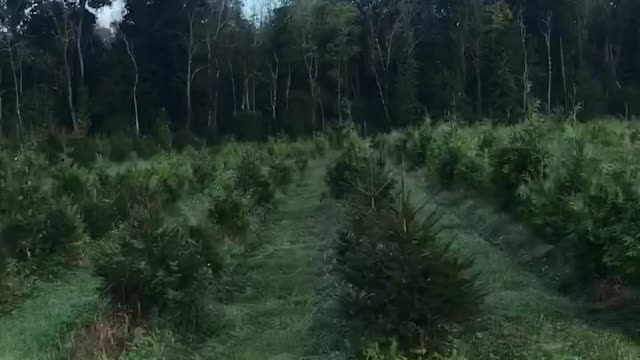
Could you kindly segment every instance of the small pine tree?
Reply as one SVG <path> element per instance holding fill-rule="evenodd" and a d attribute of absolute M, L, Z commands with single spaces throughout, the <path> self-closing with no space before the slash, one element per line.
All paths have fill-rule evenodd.
<path fill-rule="evenodd" d="M 450 254 L 448 246 L 444 246 L 436 239 L 439 232 L 438 222 L 441 215 L 435 210 L 429 213 L 423 221 L 418 218 L 422 207 L 414 208 L 409 201 L 409 194 L 403 190 L 395 203 L 391 200 L 363 201 L 361 196 L 349 200 L 347 224 L 340 233 L 336 248 L 337 271 L 345 282 L 345 288 L 341 303 L 346 317 L 356 322 L 368 336 L 387 338 L 397 337 L 404 348 L 410 348 L 427 339 L 431 347 L 429 351 L 438 351 L 448 339 L 450 325 L 468 320 L 478 311 L 481 299 L 473 277 L 467 275 L 471 264 L 457 259 Z M 383 173 L 370 168 L 371 179 L 370 184 L 379 183 Z M 367 188 L 375 189 L 378 185 Z"/>

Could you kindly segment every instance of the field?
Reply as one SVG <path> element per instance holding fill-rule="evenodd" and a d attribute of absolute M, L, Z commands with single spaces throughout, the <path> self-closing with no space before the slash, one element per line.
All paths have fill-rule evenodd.
<path fill-rule="evenodd" d="M 347 127 L 305 140 L 273 139 L 263 143 L 227 143 L 211 148 L 194 144 L 176 150 L 147 138 L 125 144 L 120 140 L 62 140 L 52 135 L 38 143 L 2 150 L 0 184 L 0 359 L 451 359 L 640 359 L 636 286 L 639 242 L 638 131 L 633 124 L 608 121 L 571 125 L 537 119 L 513 126 L 431 124 L 366 139 Z"/>

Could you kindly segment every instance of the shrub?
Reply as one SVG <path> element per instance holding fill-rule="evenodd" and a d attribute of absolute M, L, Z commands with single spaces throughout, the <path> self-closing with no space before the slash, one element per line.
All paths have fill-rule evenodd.
<path fill-rule="evenodd" d="M 172 148 L 173 135 L 170 128 L 168 121 L 160 121 L 154 128 L 153 136 L 156 142 L 160 147 L 160 148 L 164 150 L 168 150 Z"/>
<path fill-rule="evenodd" d="M 68 143 L 70 147 L 69 156 L 74 162 L 80 166 L 87 167 L 94 163 L 97 159 L 99 151 L 99 147 L 95 139 L 91 138 L 77 138 L 73 139 L 70 139 Z"/>
<path fill-rule="evenodd" d="M 71 260 L 76 259 L 80 256 L 80 250 L 82 243 L 86 241 L 85 229 L 78 210 L 76 206 L 70 205 L 62 202 L 51 209 L 44 218 L 43 225 L 37 240 L 36 250 L 36 254 L 40 256 L 45 255 L 62 255 L 66 258 Z"/>
<path fill-rule="evenodd" d="M 407 194 L 401 194 L 399 204 L 380 204 L 374 208 L 359 202 L 350 202 L 346 228 L 340 233 L 336 251 L 337 270 L 346 284 L 341 303 L 346 317 L 357 322 L 367 336 L 387 338 L 397 337 L 403 347 L 410 348 L 427 339 L 431 351 L 438 351 L 448 339 L 450 326 L 467 320 L 475 314 L 479 307 L 481 297 L 472 278 L 465 275 L 471 264 L 454 259 L 448 252 L 448 247 L 439 245 L 436 239 L 439 214 L 433 210 L 422 223 L 418 218 L 419 210 L 409 204 Z"/>
<path fill-rule="evenodd" d="M 118 215 L 122 219 L 128 219 L 132 209 L 137 206 L 148 205 L 150 204 L 159 208 L 167 209 L 176 203 L 181 197 L 186 186 L 190 181 L 189 169 L 181 169 L 177 166 L 171 166 L 171 164 L 166 164 L 158 165 L 152 168 L 140 169 L 132 169 L 119 175 L 114 179 L 112 184 L 117 190 L 115 198 L 115 205 Z"/>
<path fill-rule="evenodd" d="M 356 177 L 360 172 L 367 160 L 367 157 L 354 149 L 344 151 L 336 161 L 328 167 L 326 178 L 326 182 L 329 186 L 330 192 L 335 199 L 343 199 L 349 194 L 351 183 L 352 185 Z"/>
<path fill-rule="evenodd" d="M 80 246 L 85 240 L 84 226 L 76 207 L 64 200 L 48 207 L 42 207 L 34 212 L 30 218 L 25 218 L 20 214 L 15 215 L 5 221 L 0 231 L 0 244 L 4 250 L 5 256 L 21 262 L 37 259 L 43 260 L 55 256 L 72 260 L 77 258 L 80 254 Z"/>
<path fill-rule="evenodd" d="M 300 176 L 304 174 L 307 168 L 309 163 L 309 159 L 303 154 L 300 154 L 296 156 L 295 155 L 294 160 L 295 166 L 300 174 Z"/>
<path fill-rule="evenodd" d="M 419 128 L 407 131 L 404 136 L 397 141 L 395 145 L 396 160 L 399 162 L 403 156 L 406 165 L 411 169 L 415 169 L 425 164 L 427 160 L 428 153 L 433 141 L 432 129 L 426 125 Z"/>
<path fill-rule="evenodd" d="M 188 147 L 191 147 L 195 149 L 199 149 L 203 147 L 204 143 L 193 134 L 184 130 L 180 130 L 175 136 L 173 143 L 174 148 L 178 150 L 184 150 Z"/>
<path fill-rule="evenodd" d="M 78 202 L 89 196 L 92 193 L 96 191 L 97 183 L 97 179 L 93 172 L 73 166 L 71 167 L 61 167 L 58 172 L 54 173 L 53 176 L 56 181 L 56 189 L 60 196 L 67 196 Z"/>
<path fill-rule="evenodd" d="M 193 169 L 194 179 L 196 183 L 203 189 L 215 179 L 216 171 L 216 167 L 214 155 L 209 152 L 205 151 L 201 151 L 190 158 L 191 160 L 191 165 Z"/>
<path fill-rule="evenodd" d="M 294 166 L 291 161 L 284 159 L 276 159 L 270 166 L 268 172 L 269 178 L 270 180 L 276 188 L 283 192 L 286 192 L 287 187 L 293 182 Z M 306 167 L 306 161 L 305 164 Z"/>
<path fill-rule="evenodd" d="M 257 158 L 248 152 L 246 152 L 240 155 L 240 160 L 234 170 L 235 176 L 235 188 L 239 190 L 244 195 L 251 195 L 265 176 L 262 171 L 262 169 Z"/>
<path fill-rule="evenodd" d="M 134 149 L 133 145 L 133 141 L 129 137 L 125 136 L 116 136 L 111 138 L 110 143 L 110 160 L 119 163 L 123 162 L 129 159 Z"/>
<path fill-rule="evenodd" d="M 82 211 L 82 217 L 85 224 L 87 232 L 92 239 L 99 239 L 113 229 L 117 219 L 118 215 L 113 201 L 106 199 L 98 199 L 87 201 L 83 204 Z"/>
<path fill-rule="evenodd" d="M 496 196 L 500 205 L 504 208 L 515 208 L 517 204 L 517 192 L 520 185 L 524 182 L 527 177 L 535 177 L 539 175 L 539 170 L 543 160 L 543 156 L 538 149 L 526 146 L 506 145 L 497 149 L 493 157 L 491 181 L 494 186 Z"/>
<path fill-rule="evenodd" d="M 345 147 L 354 142 L 354 140 L 358 138 L 358 135 L 356 130 L 354 124 L 350 122 L 346 122 L 335 127 L 329 134 L 329 140 L 332 146 L 337 149 L 341 149 Z"/>
<path fill-rule="evenodd" d="M 256 181 L 254 191 L 252 194 L 252 198 L 254 202 L 254 206 L 267 207 L 273 203 L 275 199 L 276 193 L 274 188 L 271 182 L 267 178 L 263 176 Z"/>
<path fill-rule="evenodd" d="M 209 216 L 216 224 L 220 226 L 226 236 L 233 237 L 239 237 L 245 234 L 249 227 L 249 215 L 247 207 L 241 199 L 230 195 L 228 195 L 214 199 L 212 207 L 209 210 Z"/>
<path fill-rule="evenodd" d="M 209 230 L 188 224 L 186 217 L 182 216 L 169 224 L 159 208 L 136 205 L 132 210 L 130 218 L 118 229 L 112 232 L 100 244 L 102 249 L 97 252 L 94 260 L 97 274 L 103 278 L 105 284 L 109 284 L 108 290 L 114 300 L 133 309 L 140 310 L 145 314 L 149 314 L 155 309 L 177 315 L 189 313 L 195 302 L 195 288 L 202 284 L 200 280 L 218 272 L 221 268 L 222 260 L 218 253 L 216 235 Z"/>
<path fill-rule="evenodd" d="M 315 134 L 313 138 L 314 149 L 317 155 L 317 156 L 321 157 L 325 156 L 326 153 L 328 148 L 328 142 L 326 138 L 323 134 Z"/>
<path fill-rule="evenodd" d="M 134 140 L 133 148 L 139 158 L 144 159 L 148 159 L 159 153 L 160 147 L 153 139 L 144 137 L 139 137 Z"/>
<path fill-rule="evenodd" d="M 240 140 L 251 141 L 258 141 L 263 140 L 266 136 L 266 121 L 260 113 L 240 112 L 235 115 L 234 124 L 234 132 Z"/>
<path fill-rule="evenodd" d="M 456 179 L 456 175 L 457 169 L 461 161 L 462 155 L 459 149 L 452 144 L 447 144 L 442 151 L 437 161 L 436 168 L 436 173 L 438 181 L 441 185 L 447 188 L 453 186 Z"/>
<path fill-rule="evenodd" d="M 49 132 L 46 137 L 39 145 L 39 150 L 44 154 L 48 161 L 52 164 L 61 161 L 62 157 L 65 152 L 65 145 L 63 139 L 57 134 L 53 132 Z"/>

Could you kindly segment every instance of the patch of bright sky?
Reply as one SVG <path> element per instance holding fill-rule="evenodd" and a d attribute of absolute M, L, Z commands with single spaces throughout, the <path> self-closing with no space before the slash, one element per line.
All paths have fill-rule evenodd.
<path fill-rule="evenodd" d="M 97 9 L 88 8 L 96 17 L 96 21 L 98 26 L 111 29 L 113 30 L 113 26 L 121 22 L 126 12 L 126 5 L 125 0 L 114 0 L 109 6 L 105 6 Z"/>
<path fill-rule="evenodd" d="M 97 25 L 101 27 L 108 28 L 113 30 L 113 26 L 121 22 L 126 12 L 126 0 L 114 0 L 109 6 L 105 6 L 97 9 L 88 8 L 96 17 Z M 250 16 L 257 11 L 257 9 L 265 4 L 265 0 L 244 0 L 244 10 L 246 15 Z"/>

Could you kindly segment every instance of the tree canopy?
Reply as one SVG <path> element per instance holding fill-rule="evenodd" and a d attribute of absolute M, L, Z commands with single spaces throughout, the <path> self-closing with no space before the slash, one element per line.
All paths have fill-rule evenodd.
<path fill-rule="evenodd" d="M 427 114 L 438 116 L 454 114 L 472 120 L 487 117 L 513 123 L 535 110 L 587 119 L 601 114 L 640 115 L 640 19 L 640 1 L 623 0 L 263 0 L 245 12 L 242 0 L 127 0 L 123 20 L 109 29 L 98 27 L 95 9 L 111 4 L 111 0 L 1 0 L 0 5 L 0 49 L 0 131 L 19 136 L 45 128 L 77 133 L 148 133 L 161 121 L 169 121 L 173 130 L 193 132 L 204 136 L 232 133 L 249 139 L 282 132 L 297 136 L 349 121 L 370 129 L 383 130 L 418 122 Z"/>

